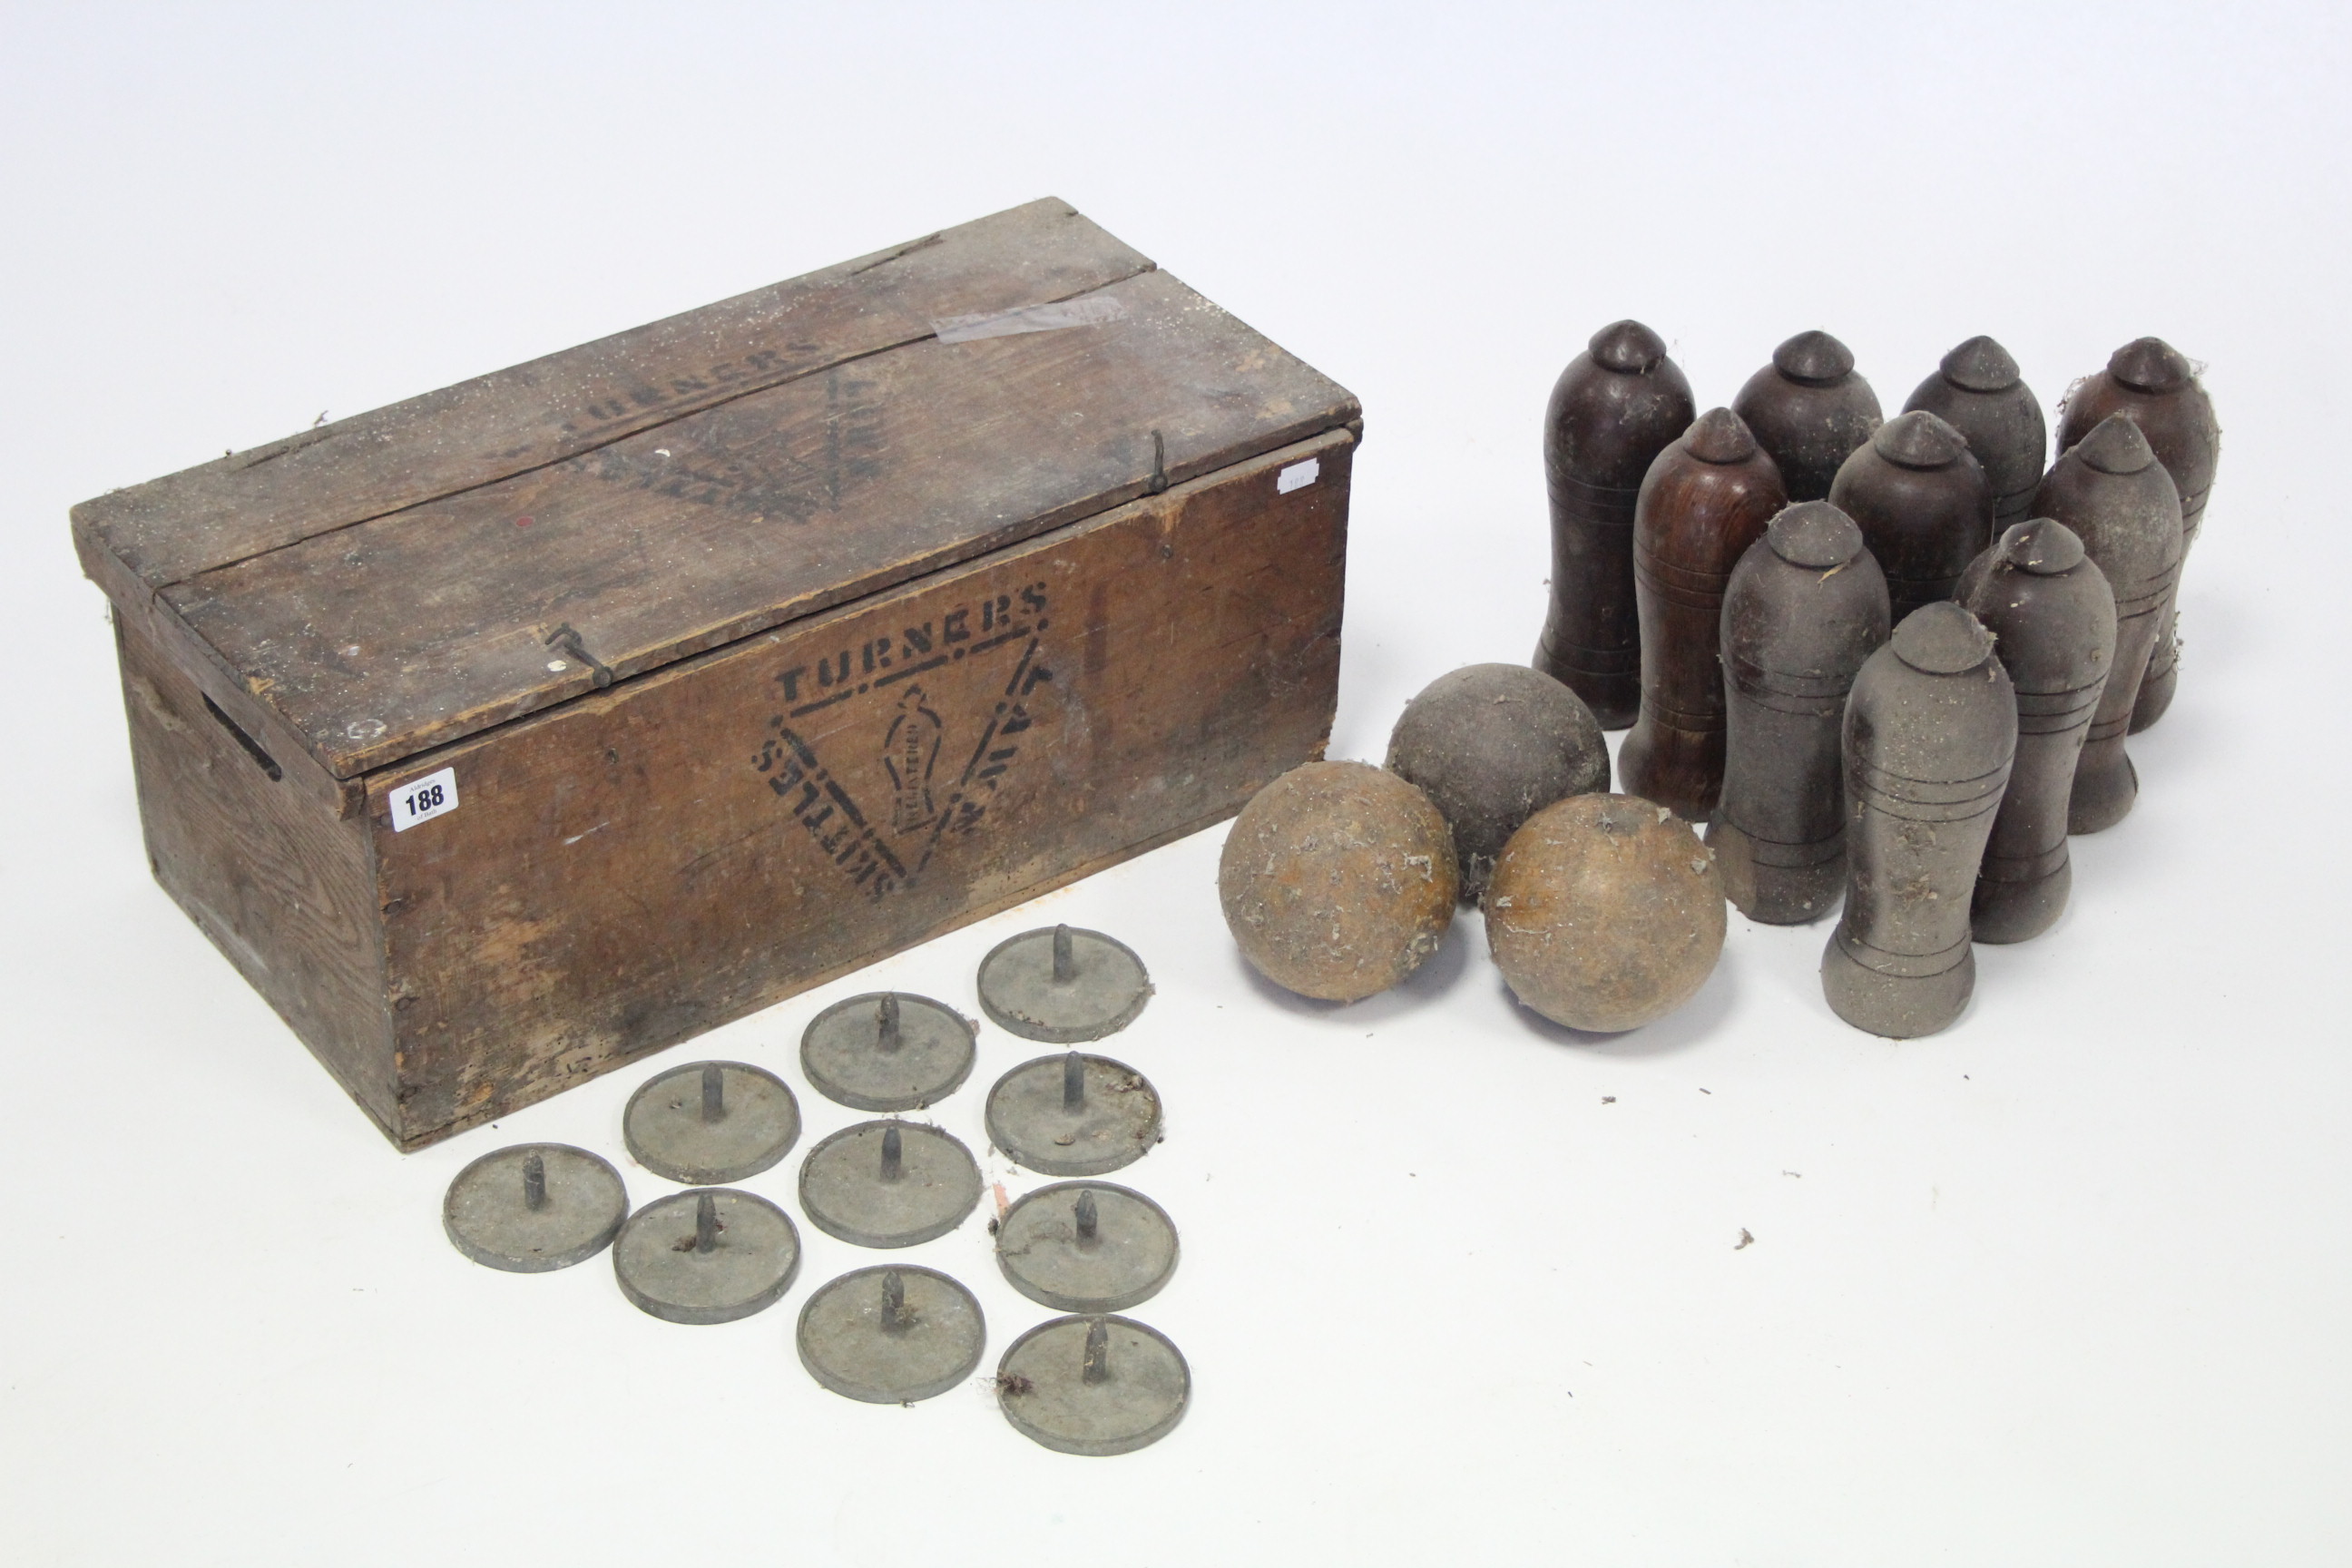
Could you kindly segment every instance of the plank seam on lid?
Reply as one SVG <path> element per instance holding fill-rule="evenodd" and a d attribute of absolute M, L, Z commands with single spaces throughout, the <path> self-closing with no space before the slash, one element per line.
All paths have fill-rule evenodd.
<path fill-rule="evenodd" d="M 853 598 L 827 604 L 799 618 L 770 624 L 617 679 L 607 686 L 593 686 L 515 716 L 504 724 L 448 736 L 410 752 L 361 768 L 345 780 L 366 791 L 396 788 L 395 782 L 421 776 L 462 758 L 499 733 L 569 714 L 604 710 L 637 694 L 633 689 L 648 680 L 688 678 L 702 668 L 741 652 L 747 645 L 828 618 L 845 619 L 904 593 L 933 574 L 929 572 L 880 584 Z M 1027 552 L 1096 527 L 1116 524 L 1154 501 L 1180 504 L 1241 471 L 1276 471 L 1312 449 L 1324 453 L 1360 445 L 1360 420 L 1339 424 L 1171 484 L 1167 491 L 1133 497 L 982 552 L 940 564 L 936 571 L 949 574 L 982 562 L 1000 552 Z M 1328 446 L 1333 437 L 1346 437 L 1343 448 Z"/>
<path fill-rule="evenodd" d="M 591 455 L 604 448 L 679 420 L 789 384 L 793 382 L 898 351 L 937 335 L 925 331 L 842 358 L 811 365 L 772 381 L 743 384 L 739 390 L 707 402 L 681 405 L 645 426 L 619 427 L 604 438 L 469 484 L 459 485 L 385 510 L 347 520 L 303 536 L 211 564 L 152 587 L 150 596 L 162 595 L 198 579 L 353 529 L 465 495 Z M 1122 277 L 1063 298 L 1079 298 L 1128 279 Z"/>
<path fill-rule="evenodd" d="M 931 320 L 976 308 L 1055 302 L 1158 269 L 1156 263 L 1051 196 L 489 373 L 138 485 L 118 488 L 72 508 L 75 530 L 152 594 L 226 564 L 314 536 L 524 474 L 692 414 L 931 336 Z M 274 465 L 328 446 L 336 450 L 301 460 L 345 466 L 352 477 L 329 479 L 325 496 L 313 494 L 315 470 L 287 479 Z M 864 276 L 915 256 L 925 269 L 887 284 L 866 300 Z M 887 342 L 859 344 L 859 321 L 900 333 Z M 412 468 L 401 455 L 421 454 L 432 460 Z M 329 512 L 314 531 L 303 514 Z M 335 490 L 364 510 L 350 514 Z M 229 553 L 213 560 L 208 542 Z M 814 341 L 788 341 L 804 328 Z"/>
<path fill-rule="evenodd" d="M 1150 491 L 1155 479 L 1185 479 L 1359 417 L 1354 396 L 1157 267 L 1084 293 L 1129 304 L 1115 321 L 1071 334 L 1048 330 L 944 348 L 935 332 L 861 361 L 900 369 L 858 385 L 914 418 L 887 468 L 857 457 L 833 425 L 866 417 L 853 395 L 838 407 L 819 376 L 762 388 L 599 448 L 636 455 L 603 477 L 617 487 L 577 491 L 560 463 L 266 552 L 166 590 L 163 601 L 235 668 L 331 774 L 347 779 L 452 738 L 522 717 L 590 685 L 601 662 L 615 682 L 988 552 Z M 898 493 L 837 503 L 852 532 L 762 535 L 747 525 L 799 523 L 795 496 L 738 482 L 788 475 L 800 461 L 789 447 L 812 439 L 865 484 L 901 486 Z M 579 637 L 581 658 L 546 668 L 545 639 L 567 623 Z M 730 469 L 749 438 L 773 445 L 738 474 Z M 677 432 L 687 477 L 665 484 Z M 440 583 L 420 601 L 381 586 Z M 485 569 L 448 577 L 441 566 L 464 556 Z M 719 424 L 740 408 L 741 430 Z"/>

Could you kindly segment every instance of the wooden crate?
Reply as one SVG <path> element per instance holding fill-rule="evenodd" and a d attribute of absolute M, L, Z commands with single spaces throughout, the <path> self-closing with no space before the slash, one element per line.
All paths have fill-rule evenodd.
<path fill-rule="evenodd" d="M 143 825 L 155 876 L 400 1148 L 416 1148 L 1231 815 L 1264 782 L 1322 752 L 1335 703 L 1349 463 L 1361 425 L 1354 398 L 1057 201 L 1045 201 L 79 505 L 72 515 L 81 562 L 113 601 Z"/>

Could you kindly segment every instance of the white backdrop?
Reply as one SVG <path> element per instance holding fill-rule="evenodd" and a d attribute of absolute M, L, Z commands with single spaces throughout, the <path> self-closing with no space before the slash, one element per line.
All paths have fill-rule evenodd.
<path fill-rule="evenodd" d="M 2320 1564 L 2352 1559 L 2351 1053 L 2345 1048 L 2344 587 L 2347 26 L 2321 6 L 952 6 L 59 7 L 1 10 L 1 606 L 13 651 L 0 780 L 0 1555 L 18 1563 L 1276 1563 Z M 2186 589 L 2179 701 L 2133 749 L 2145 790 L 2125 825 L 2076 845 L 2075 907 L 2037 942 L 1981 952 L 1979 1000 L 1948 1034 L 1896 1047 L 1840 1026 L 1813 974 L 1825 930 L 1733 926 L 1719 972 L 1685 1011 L 1619 1039 L 1571 1039 L 1509 1003 L 1473 917 L 1404 988 L 1346 1009 L 1301 1004 L 1248 977 L 1215 912 L 1217 829 L 677 1048 L 761 1061 L 800 1086 L 811 1139 L 856 1119 L 801 1083 L 798 1032 L 838 994 L 899 984 L 972 1008 L 971 966 L 995 939 L 1048 918 L 1102 925 L 1142 950 L 1160 994 L 1117 1045 L 1168 1097 L 1169 1140 L 1130 1173 L 1182 1226 L 1184 1266 L 1141 1310 L 1192 1357 L 1195 1408 L 1160 1446 L 1108 1462 L 1052 1456 L 1014 1435 L 977 1384 L 908 1410 L 853 1405 L 803 1375 L 789 1335 L 810 1289 L 868 1256 L 810 1231 L 803 1279 L 777 1310 L 726 1328 L 677 1329 L 629 1308 L 602 1261 L 540 1279 L 471 1267 L 438 1234 L 439 1194 L 460 1164 L 510 1139 L 573 1140 L 614 1155 L 634 1068 L 413 1157 L 395 1155 L 146 874 L 103 605 L 68 551 L 71 501 L 1051 193 L 1064 197 L 1362 397 L 1338 756 L 1377 760 L 1402 700 L 1447 668 L 1530 652 L 1548 573 L 1538 437 L 1549 383 L 1597 325 L 1634 314 L 1664 331 L 1707 407 L 1801 327 L 1839 332 L 1892 412 L 1950 343 L 1990 331 L 2046 400 L 2150 331 L 2209 363 L 2227 453 Z M 996 1350 L 1043 1313 L 1002 1285 L 979 1221 L 914 1253 L 981 1293 Z M 982 1088 L 1028 1048 L 989 1029 L 972 1083 L 940 1116 L 977 1148 Z M 747 1184 L 784 1197 L 797 1159 Z M 673 1187 L 625 1163 L 639 1201 Z"/>

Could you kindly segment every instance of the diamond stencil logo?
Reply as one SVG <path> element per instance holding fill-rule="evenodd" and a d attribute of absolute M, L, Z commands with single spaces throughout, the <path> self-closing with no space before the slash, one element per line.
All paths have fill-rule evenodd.
<path fill-rule="evenodd" d="M 854 886 L 877 898 L 903 887 L 922 872 L 947 839 L 977 832 L 1037 720 L 1030 706 L 1039 687 L 1054 679 L 1042 656 L 1047 595 L 1040 582 L 838 647 L 774 676 L 788 706 L 772 718 L 752 765 L 823 856 Z M 961 770 L 947 777 L 941 762 Z"/>

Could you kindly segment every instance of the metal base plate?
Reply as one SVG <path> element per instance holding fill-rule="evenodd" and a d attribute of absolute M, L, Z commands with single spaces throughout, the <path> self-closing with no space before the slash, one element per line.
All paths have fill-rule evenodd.
<path fill-rule="evenodd" d="M 796 1339 L 801 1362 L 818 1384 L 846 1397 L 870 1403 L 910 1403 L 943 1393 L 971 1376 L 979 1366 L 986 1339 L 982 1311 L 971 1293 L 950 1277 L 928 1268 L 902 1266 L 863 1268 L 839 1277 L 814 1293 L 801 1314 Z"/>
<path fill-rule="evenodd" d="M 1065 1312 L 1098 1313 L 1122 1310 L 1154 1296 L 1171 1277 L 1180 1257 L 1177 1234 L 1169 1215 L 1149 1198 L 1126 1187 L 1103 1183 L 1066 1182 L 1036 1189 L 1014 1203 L 1000 1222 L 996 1244 L 998 1264 L 1007 1281 L 1030 1300 Z"/>
<path fill-rule="evenodd" d="M 1153 991 L 1141 959 L 1123 944 L 1101 932 L 1059 925 L 1022 933 L 999 944 L 982 961 L 977 987 L 983 1010 L 997 1026 L 1024 1038 L 1067 1045 L 1100 1038 L 1122 1029 L 1142 1011 Z"/>
<path fill-rule="evenodd" d="M 622 1177 L 609 1163 L 588 1151 L 563 1144 L 536 1143 L 502 1148 L 471 1162 L 452 1182 L 444 1202 L 444 1232 L 461 1253 L 480 1265 L 513 1272 L 551 1271 L 582 1262 L 609 1246 L 627 1217 L 627 1198 Z M 530 1204 L 529 1188 L 539 1186 L 539 1205 Z M 528 1171 L 533 1160 L 539 1163 L 536 1183 Z"/>
<path fill-rule="evenodd" d="M 811 1222 L 832 1237 L 878 1249 L 908 1247 L 943 1236 L 961 1223 L 977 1205 L 983 1186 L 977 1163 L 962 1142 L 936 1127 L 894 1121 L 861 1122 L 829 1136 L 813 1148 L 802 1167 L 799 1189 L 803 1210 Z"/>
<path fill-rule="evenodd" d="M 920 1109 L 944 1099 L 962 1084 L 973 1066 L 975 1045 L 973 1023 L 942 1004 L 910 993 L 877 993 L 855 996 L 824 1010 L 808 1026 L 802 1043 L 801 1062 L 811 1085 L 829 1099 L 855 1109 L 889 1112 Z"/>
<path fill-rule="evenodd" d="M 798 1139 L 802 1123 L 794 1095 L 780 1079 L 760 1068 L 736 1061 L 690 1063 L 653 1077 L 632 1096 L 624 1112 L 625 1141 L 633 1158 L 666 1178 L 693 1185 L 716 1185 L 742 1181 L 780 1163 Z"/>
<path fill-rule="evenodd" d="M 1160 1138 L 1160 1105 L 1156 1090 L 1139 1072 L 1111 1058 L 1070 1051 L 1067 1055 L 1037 1058 L 1009 1070 L 990 1090 L 984 1121 L 992 1144 L 1017 1163 L 1047 1175 L 1094 1176 L 1122 1167 L 1141 1157 Z"/>
<path fill-rule="evenodd" d="M 753 1193 L 720 1188 L 677 1193 L 646 1205 L 629 1219 L 614 1247 L 614 1265 L 619 1287 L 633 1303 L 655 1317 L 683 1324 L 713 1324 L 734 1321 L 762 1310 L 784 1294 L 797 1271 L 801 1248 L 796 1228 L 784 1211 Z M 715 1220 L 715 1234 L 707 1251 L 700 1244 L 700 1207 L 706 1198 Z"/>
<path fill-rule="evenodd" d="M 1015 1340 L 1001 1360 L 996 1386 L 1001 1407 L 1013 1426 L 1045 1447 L 1065 1453 L 1101 1457 L 1130 1452 L 1154 1443 L 1179 1424 L 1190 1400 L 1189 1367 L 1171 1342 L 1144 1324 L 1118 1316 L 1064 1317 L 1037 1326 Z"/>

